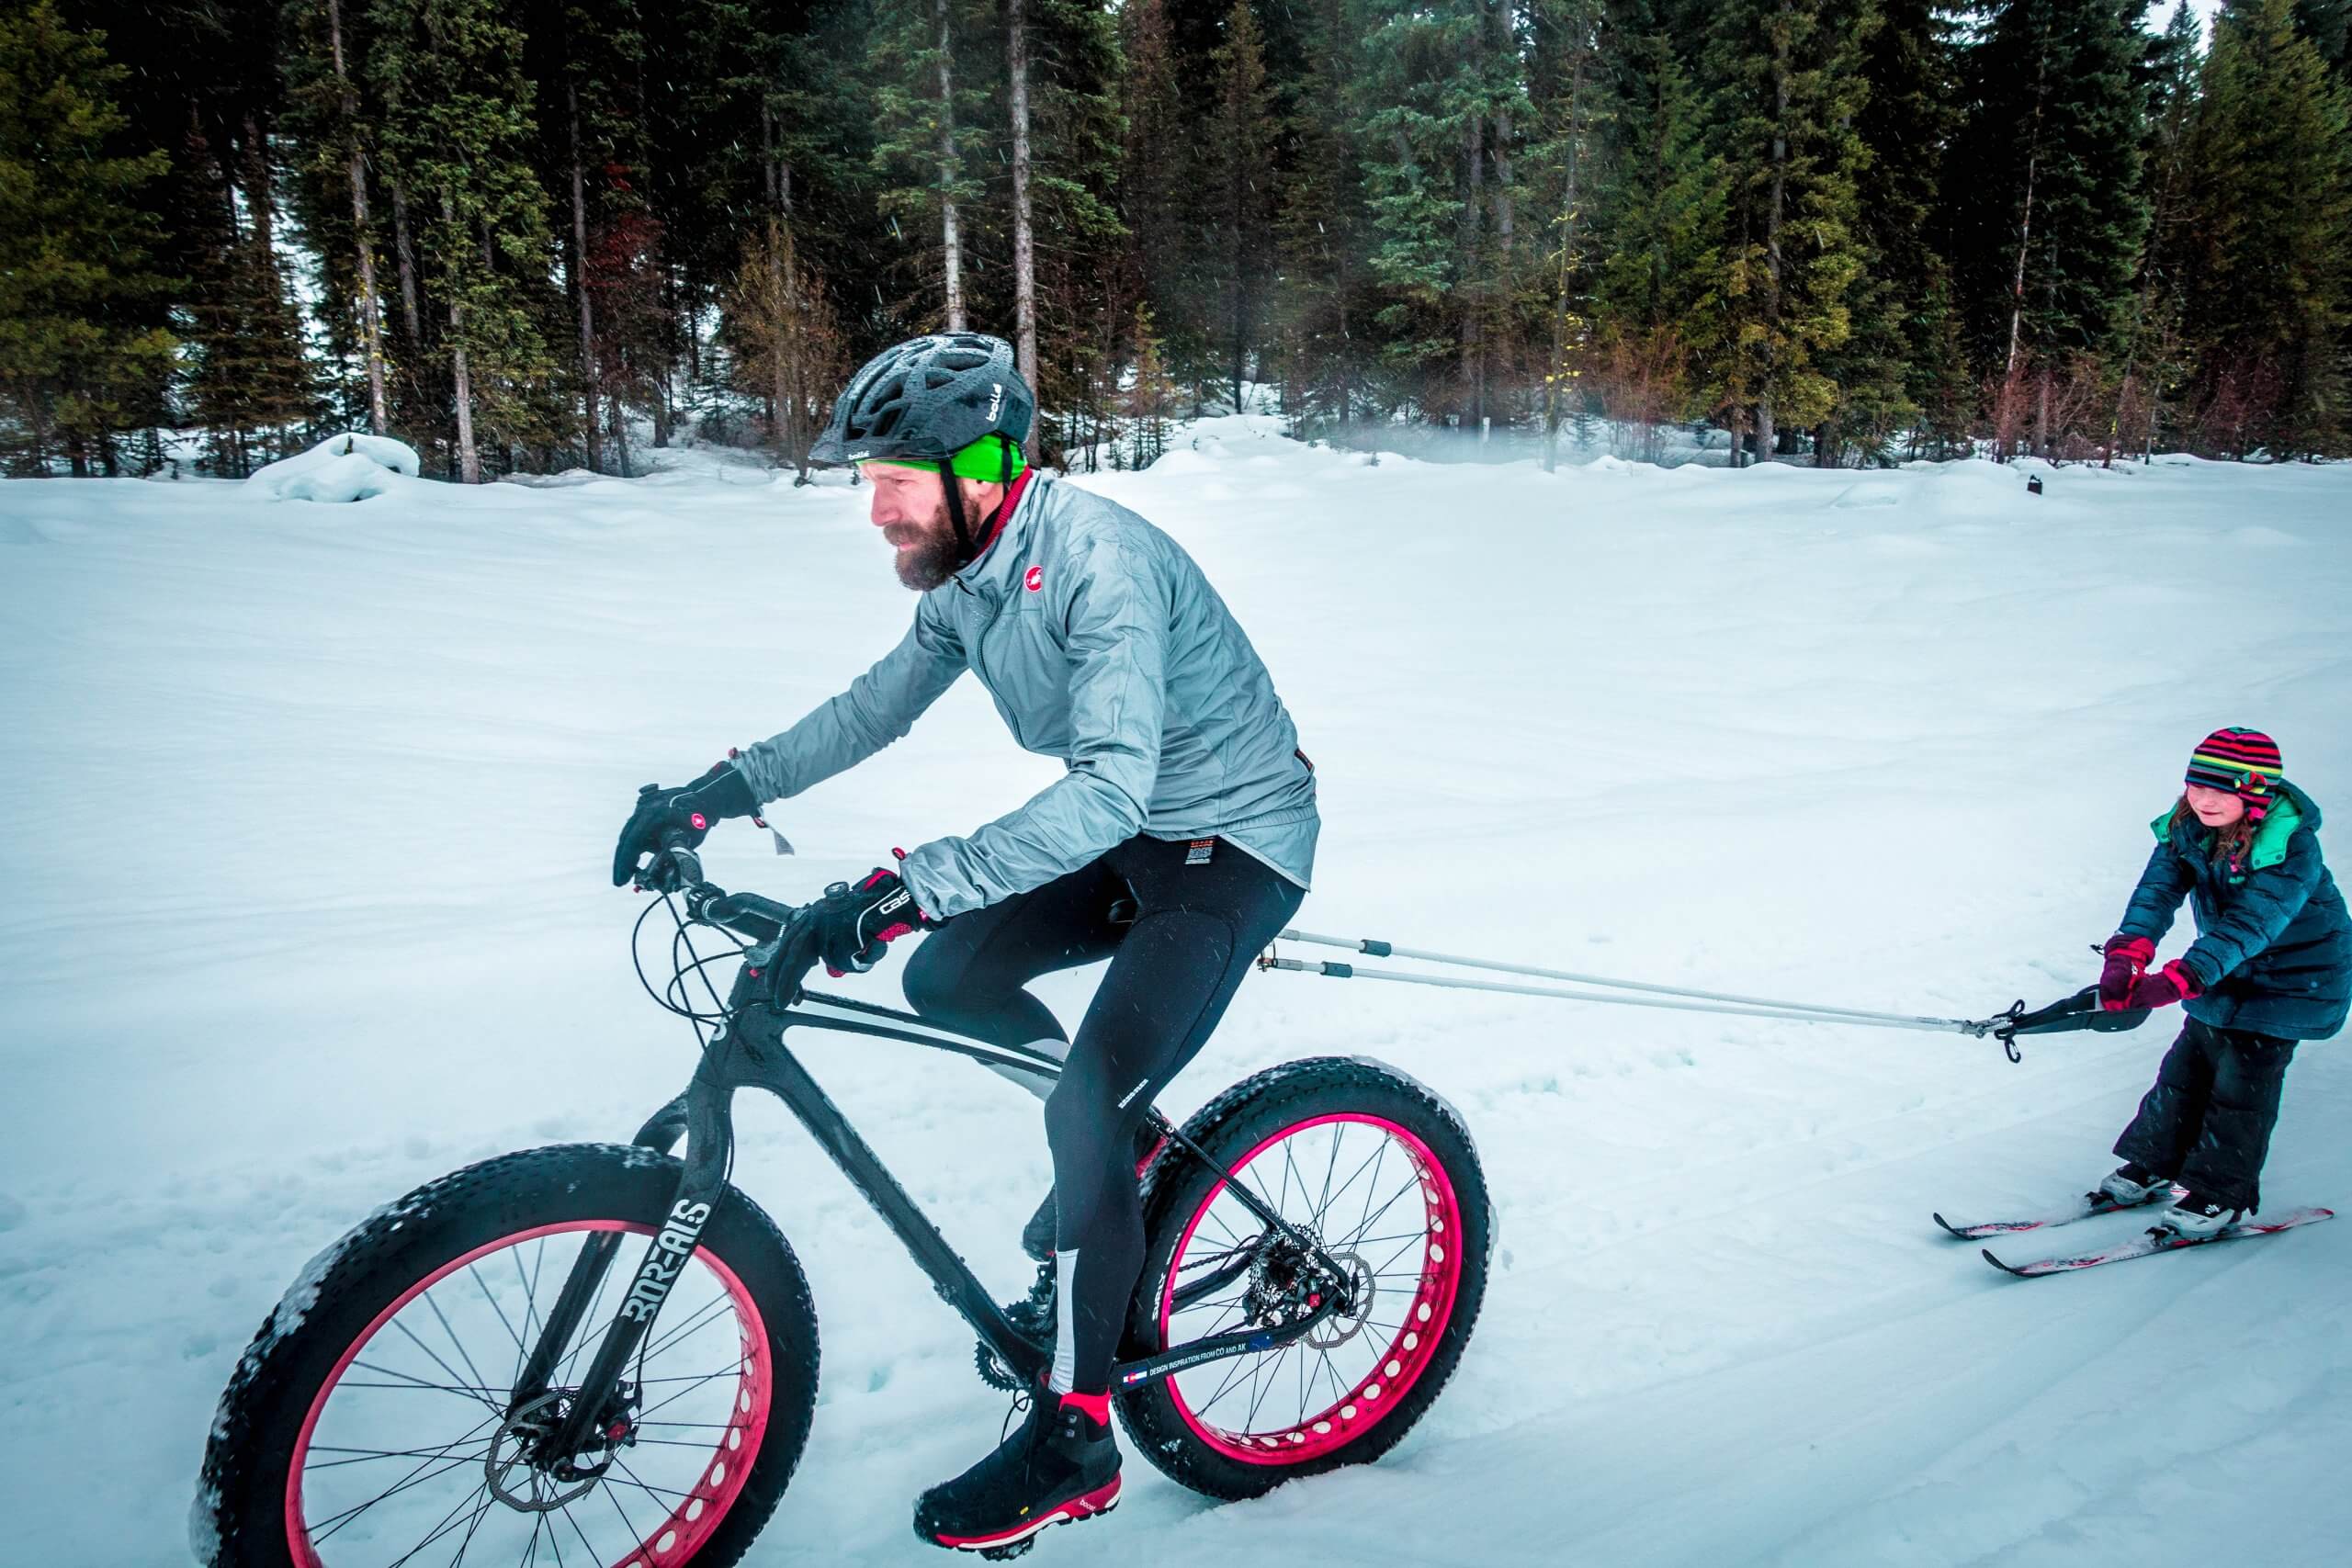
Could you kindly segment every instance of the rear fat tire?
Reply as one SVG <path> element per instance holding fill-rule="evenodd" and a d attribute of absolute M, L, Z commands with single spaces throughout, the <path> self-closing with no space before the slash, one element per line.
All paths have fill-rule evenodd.
<path fill-rule="evenodd" d="M 611 1145 L 571 1145 L 526 1150 L 484 1161 L 429 1183 L 372 1216 L 318 1258 L 264 1323 L 233 1373 L 215 1416 L 189 1526 L 197 1561 L 221 1568 L 301 1568 L 287 1528 L 287 1490 L 293 1453 L 311 1403 L 346 1349 L 405 1292 L 455 1258 L 518 1233 L 593 1219 L 660 1228 L 684 1173 L 680 1161 L 642 1148 Z M 815 1402 L 819 1349 L 814 1308 L 801 1268 L 772 1221 L 742 1193 L 727 1186 L 700 1236 L 700 1247 L 726 1265 L 753 1299 L 764 1326 L 772 1384 L 766 1425 L 746 1479 L 713 1533 L 685 1559 L 695 1568 L 726 1568 L 739 1560 L 775 1510 L 805 1448 Z M 615 1270 L 633 1269 L 639 1249 L 631 1236 L 612 1263 Z"/>
<path fill-rule="evenodd" d="M 1482 1170 L 1466 1127 L 1443 1099 L 1396 1069 L 1361 1058 L 1313 1058 L 1272 1067 L 1227 1089 L 1187 1122 L 1184 1132 L 1226 1168 L 1287 1129 L 1334 1117 L 1375 1117 L 1418 1138 L 1446 1173 L 1458 1211 L 1456 1246 L 1459 1266 L 1452 1304 L 1438 1342 L 1402 1396 L 1352 1438 L 1291 1462 L 1247 1462 L 1204 1439 L 1182 1411 L 1169 1379 L 1116 1400 L 1122 1421 L 1136 1450 L 1170 1478 L 1204 1495 L 1234 1501 L 1261 1495 L 1287 1480 L 1380 1459 L 1409 1432 L 1452 1376 L 1475 1325 L 1483 1299 L 1494 1229 Z M 1188 1226 L 1222 1179 L 1192 1156 L 1172 1149 L 1153 1165 L 1145 1195 L 1147 1245 L 1145 1267 L 1131 1305 L 1122 1359 L 1137 1359 L 1163 1349 L 1160 1311 L 1170 1275 Z"/>

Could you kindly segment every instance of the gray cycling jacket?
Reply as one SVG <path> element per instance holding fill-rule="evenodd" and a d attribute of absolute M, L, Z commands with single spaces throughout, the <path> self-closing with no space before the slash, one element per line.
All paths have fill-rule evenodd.
<path fill-rule="evenodd" d="M 781 734 L 745 750 L 737 761 L 762 802 L 795 795 L 896 741 L 967 668 L 976 671 L 1021 747 L 1064 761 L 1068 773 L 1020 807 L 967 836 L 937 840 L 914 850 L 898 868 L 927 915 L 945 919 L 1066 875 L 1137 833 L 1170 840 L 1222 837 L 1306 886 L 1319 826 L 1315 781 L 1291 719 L 1252 646 L 1195 564 L 1173 539 L 1138 515 L 1081 488 L 1034 475 L 996 538 L 972 565 L 920 600 L 912 626 L 899 644 L 849 687 Z"/>

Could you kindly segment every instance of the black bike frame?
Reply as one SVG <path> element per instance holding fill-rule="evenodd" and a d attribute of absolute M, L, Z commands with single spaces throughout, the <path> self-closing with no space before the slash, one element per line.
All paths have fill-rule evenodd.
<path fill-rule="evenodd" d="M 685 1138 L 684 1170 L 663 1226 L 653 1236 L 565 1421 L 546 1451 L 571 1456 L 593 1451 L 613 1392 L 699 1241 L 700 1232 L 725 1192 L 732 1146 L 731 1104 L 737 1089 L 754 1087 L 776 1094 L 866 1200 L 948 1303 L 1005 1367 L 1026 1384 L 1042 1383 L 1051 1350 L 1019 1333 L 954 1249 L 786 1045 L 784 1032 L 795 1026 L 860 1034 L 938 1049 L 1054 1081 L 1061 1064 L 1038 1050 L 1004 1047 L 932 1024 L 909 1012 L 835 996 L 795 990 L 786 1002 L 775 996 L 780 938 L 748 951 L 729 998 L 727 1021 L 707 1043 L 688 1088 L 648 1120 L 633 1142 L 665 1154 Z M 1348 1273 L 1228 1170 L 1227 1190 L 1274 1234 L 1290 1240 L 1326 1269 L 1329 1282 L 1316 1311 L 1279 1327 L 1245 1329 L 1182 1344 L 1113 1367 L 1114 1387 L 1125 1393 L 1205 1362 L 1285 1347 L 1346 1307 Z M 582 1247 L 514 1386 L 509 1414 L 538 1400 L 619 1247 L 620 1233 L 605 1233 Z M 1239 1247 L 1216 1269 L 1175 1292 L 1177 1307 L 1206 1299 L 1247 1272 L 1258 1248 Z M 1168 1141 L 1161 1156 L 1215 1161 L 1154 1107 L 1147 1120 Z"/>

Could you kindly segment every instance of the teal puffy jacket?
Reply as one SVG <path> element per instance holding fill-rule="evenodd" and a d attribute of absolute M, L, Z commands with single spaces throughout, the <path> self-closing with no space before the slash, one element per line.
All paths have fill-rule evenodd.
<path fill-rule="evenodd" d="M 2204 989 L 2185 1006 L 2190 1016 L 2211 1026 L 2299 1040 L 2323 1039 L 2339 1032 L 2352 1009 L 2352 925 L 2344 898 L 2324 863 L 2317 839 L 2321 810 L 2301 789 L 2281 780 L 2280 796 L 2258 828 L 2242 865 L 2216 860 L 2210 830 L 2190 829 L 2177 842 L 2169 814 L 2153 823 L 2158 841 L 2118 931 L 2160 942 L 2185 896 L 2190 903 L 2200 934 L 2180 960 Z"/>

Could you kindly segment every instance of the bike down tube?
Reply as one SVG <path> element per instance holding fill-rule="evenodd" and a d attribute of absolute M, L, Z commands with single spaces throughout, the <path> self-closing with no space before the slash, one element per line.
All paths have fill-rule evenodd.
<path fill-rule="evenodd" d="M 1015 1331 L 970 1269 L 782 1041 L 782 1030 L 756 1053 L 733 1039 L 727 1069 L 735 1081 L 775 1093 L 870 1204 L 932 1281 L 937 1293 L 959 1313 L 1005 1366 L 1026 1382 L 1039 1378 L 1048 1364 L 1049 1353 Z"/>

